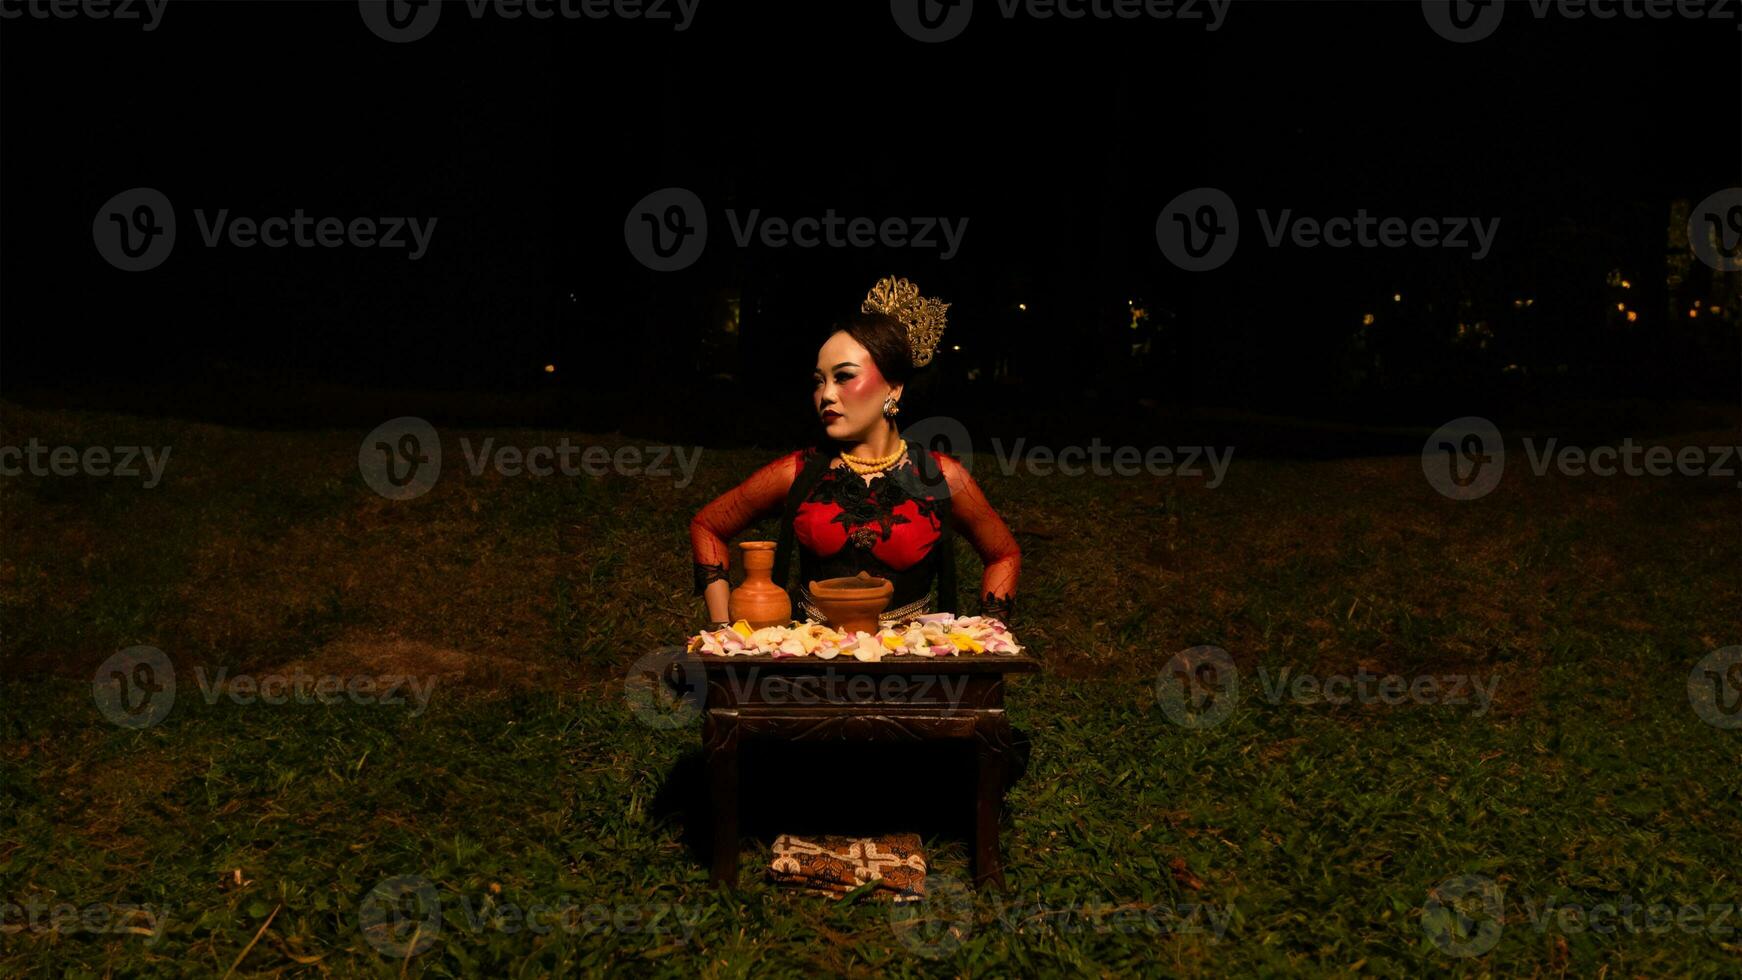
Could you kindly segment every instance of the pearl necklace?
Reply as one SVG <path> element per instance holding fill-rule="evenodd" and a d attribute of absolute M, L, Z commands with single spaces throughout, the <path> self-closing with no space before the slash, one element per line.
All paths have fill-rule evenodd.
<path fill-rule="evenodd" d="M 839 455 L 848 468 L 860 475 L 868 475 L 885 471 L 897 465 L 907 452 L 905 444 L 893 453 L 881 458 L 868 458 L 856 456 L 843 450 Z"/>

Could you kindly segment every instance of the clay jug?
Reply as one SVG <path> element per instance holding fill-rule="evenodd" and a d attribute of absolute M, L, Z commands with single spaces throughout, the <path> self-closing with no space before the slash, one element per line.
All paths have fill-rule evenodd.
<path fill-rule="evenodd" d="M 791 602 L 787 592 L 772 581 L 771 572 L 774 563 L 775 541 L 745 541 L 740 544 L 745 578 L 729 595 L 728 613 L 731 621 L 745 620 L 752 629 L 789 624 L 792 620 Z"/>

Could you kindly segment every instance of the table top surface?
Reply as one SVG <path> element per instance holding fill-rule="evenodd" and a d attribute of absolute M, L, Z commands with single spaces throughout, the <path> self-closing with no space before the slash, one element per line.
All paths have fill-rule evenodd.
<path fill-rule="evenodd" d="M 774 657 L 768 654 L 721 656 L 692 651 L 682 654 L 683 659 L 696 662 L 710 670 L 723 671 L 752 668 L 766 668 L 821 673 L 827 671 L 879 674 L 937 674 L 1030 673 L 1042 671 L 1042 662 L 1026 654 L 994 654 L 986 653 L 939 657 L 904 655 L 887 655 L 879 662 L 859 661 L 848 653 L 826 660 L 811 656 Z"/>

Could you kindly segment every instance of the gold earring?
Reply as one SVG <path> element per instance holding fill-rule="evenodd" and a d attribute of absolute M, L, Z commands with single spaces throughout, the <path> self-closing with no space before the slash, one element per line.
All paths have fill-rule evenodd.
<path fill-rule="evenodd" d="M 893 417 L 899 414 L 899 404 L 894 400 L 893 396 L 887 396 L 883 405 L 883 414 L 887 417 Z"/>

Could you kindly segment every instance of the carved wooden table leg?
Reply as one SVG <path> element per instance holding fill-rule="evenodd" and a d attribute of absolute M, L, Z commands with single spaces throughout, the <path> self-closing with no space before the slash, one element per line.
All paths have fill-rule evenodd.
<path fill-rule="evenodd" d="M 709 776 L 712 812 L 714 823 L 711 881 L 736 888 L 739 875 L 739 840 L 738 755 L 739 737 L 737 712 L 709 710 L 706 715 L 704 725 L 704 748 Z"/>
<path fill-rule="evenodd" d="M 974 732 L 976 749 L 976 807 L 973 849 L 975 886 L 980 887 L 990 884 L 1000 889 L 1005 886 L 1001 857 L 999 819 L 1005 788 L 1005 779 L 1012 742 L 1006 717 L 1002 709 L 976 712 Z"/>

